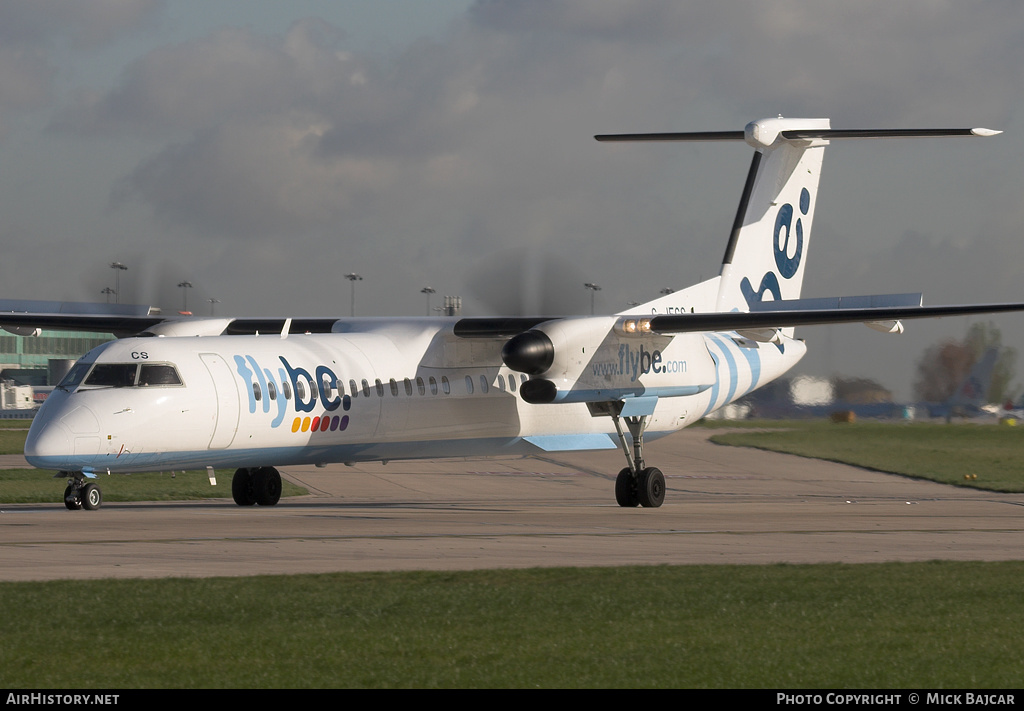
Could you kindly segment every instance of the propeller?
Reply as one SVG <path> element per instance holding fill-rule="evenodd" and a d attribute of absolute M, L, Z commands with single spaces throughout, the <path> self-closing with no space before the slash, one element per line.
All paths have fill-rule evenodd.
<path fill-rule="evenodd" d="M 567 260 L 550 252 L 517 248 L 489 257 L 477 263 L 466 285 L 468 293 L 488 310 L 488 315 L 517 316 L 549 315 L 554 316 L 588 314 L 590 307 L 590 296 L 583 284 L 589 280 L 582 272 Z"/>

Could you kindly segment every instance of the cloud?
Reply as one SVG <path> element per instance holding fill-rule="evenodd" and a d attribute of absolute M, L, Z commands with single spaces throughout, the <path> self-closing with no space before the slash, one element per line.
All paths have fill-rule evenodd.
<path fill-rule="evenodd" d="M 165 4 L 164 0 L 76 0 L 69 2 L 62 0 L 5 0 L 0 6 L 0 45 L 35 46 L 66 39 L 80 49 L 92 48 L 109 42 L 154 20 Z"/>

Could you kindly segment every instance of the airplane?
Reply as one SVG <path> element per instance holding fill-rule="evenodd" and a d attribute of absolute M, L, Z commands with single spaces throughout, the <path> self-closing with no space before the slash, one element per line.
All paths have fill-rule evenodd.
<path fill-rule="evenodd" d="M 666 476 L 644 459 L 644 442 L 674 433 L 792 369 L 806 352 L 806 343 L 793 335 L 797 326 L 861 321 L 881 332 L 901 333 L 906 319 L 1024 310 L 1024 303 L 923 306 L 920 293 L 807 299 L 800 297 L 824 150 L 834 140 L 909 137 L 990 136 L 1001 132 L 987 129 L 831 129 L 829 119 L 778 118 L 751 121 L 742 131 L 598 135 L 597 141 L 745 141 L 754 152 L 718 276 L 613 315 L 589 316 L 364 318 L 182 318 L 152 314 L 0 313 L 0 326 L 18 329 L 55 328 L 110 332 L 123 337 L 92 349 L 74 365 L 41 407 L 26 438 L 25 455 L 30 464 L 68 479 L 63 501 L 68 509 L 99 509 L 103 494 L 93 481 L 98 474 L 208 468 L 233 467 L 232 497 L 239 506 L 276 505 L 281 495 L 280 467 L 405 459 L 500 455 L 619 448 L 626 464 L 615 478 L 614 493 L 618 506 L 656 508 L 666 499 Z"/>

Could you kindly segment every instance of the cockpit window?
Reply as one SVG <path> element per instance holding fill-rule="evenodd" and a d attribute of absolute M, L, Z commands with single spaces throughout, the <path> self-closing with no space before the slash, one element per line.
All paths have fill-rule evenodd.
<path fill-rule="evenodd" d="M 57 385 L 57 388 L 67 391 L 71 391 L 80 384 L 91 367 L 92 363 L 86 363 L 78 362 L 73 366 Z"/>
<path fill-rule="evenodd" d="M 129 387 L 135 385 L 135 378 L 138 365 L 133 364 L 101 363 L 96 364 L 85 381 L 85 386 L 124 387 Z"/>
<path fill-rule="evenodd" d="M 83 387 L 158 387 L 181 386 L 182 381 L 175 367 L 170 364 L 147 363 L 143 364 L 129 363 L 79 363 L 72 368 L 59 385 L 62 389 L 70 391 L 83 381 L 83 377 L 88 370 L 88 374 L 84 379 Z"/>
<path fill-rule="evenodd" d="M 182 384 L 181 380 L 177 372 L 173 366 L 165 364 L 142 364 L 139 376 L 139 386 L 177 386 Z"/>

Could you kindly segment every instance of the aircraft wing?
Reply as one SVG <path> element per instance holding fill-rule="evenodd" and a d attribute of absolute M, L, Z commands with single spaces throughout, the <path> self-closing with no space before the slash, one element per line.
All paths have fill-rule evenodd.
<path fill-rule="evenodd" d="M 672 315 L 659 315 L 650 317 L 650 330 L 659 333 L 673 333 L 715 331 L 730 331 L 740 329 L 762 329 L 861 322 L 871 324 L 915 319 L 1024 311 L 1024 302 L 1007 303 L 936 306 L 905 306 L 793 309 L 781 308 L 770 311 L 772 302 L 766 302 L 761 310 L 745 312 L 699 313 Z"/>
<path fill-rule="evenodd" d="M 884 331 L 895 330 L 896 323 L 905 320 L 1019 311 L 1024 311 L 1024 302 L 936 306 L 922 306 L 920 293 L 790 300 L 759 302 L 748 312 L 713 312 L 642 316 L 629 314 L 626 319 L 645 322 L 643 329 L 662 334 L 742 330 L 761 331 L 790 327 L 862 322 Z M 561 317 L 529 317 L 525 318 L 464 318 L 456 321 L 454 335 L 464 338 L 489 338 L 510 337 L 531 329 L 547 321 L 556 321 Z"/>

